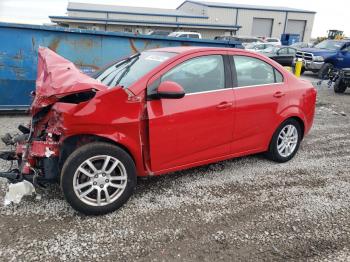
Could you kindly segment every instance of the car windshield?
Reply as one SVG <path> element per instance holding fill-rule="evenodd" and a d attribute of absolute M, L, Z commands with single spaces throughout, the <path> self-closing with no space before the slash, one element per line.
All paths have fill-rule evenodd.
<path fill-rule="evenodd" d="M 176 55 L 175 53 L 165 52 L 159 52 L 148 51 L 140 53 L 131 56 L 125 59 L 119 61 L 95 73 L 93 77 L 98 80 L 102 83 L 111 88 L 117 86 L 122 86 L 123 88 L 127 88 L 137 81 L 140 78 L 165 61 L 172 57 Z"/>
<path fill-rule="evenodd" d="M 248 49 L 255 49 L 257 47 L 258 43 L 248 43 L 250 44 L 246 44 L 245 48 Z"/>
<path fill-rule="evenodd" d="M 267 48 L 263 50 L 263 52 L 270 53 L 276 53 L 277 52 L 279 48 L 275 46 L 271 46 L 267 47 Z"/>
<path fill-rule="evenodd" d="M 315 48 L 331 50 L 338 50 L 342 47 L 343 43 L 340 41 L 339 41 L 326 40 L 316 45 Z"/>

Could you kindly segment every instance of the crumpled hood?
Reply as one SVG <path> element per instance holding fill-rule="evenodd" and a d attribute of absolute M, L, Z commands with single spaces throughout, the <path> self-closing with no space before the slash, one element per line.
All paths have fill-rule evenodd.
<path fill-rule="evenodd" d="M 35 97 L 31 109 L 34 111 L 52 104 L 56 102 L 61 98 L 68 95 L 92 90 L 102 91 L 107 89 L 107 87 L 98 81 L 81 72 L 73 63 L 64 58 L 47 48 L 39 47 L 38 54 L 38 64 L 36 86 Z"/>

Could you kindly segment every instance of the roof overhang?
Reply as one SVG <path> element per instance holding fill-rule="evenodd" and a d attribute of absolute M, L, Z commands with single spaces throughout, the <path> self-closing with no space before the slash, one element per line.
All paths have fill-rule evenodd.
<path fill-rule="evenodd" d="M 186 0 L 175 9 L 179 9 L 182 6 L 187 2 L 194 4 L 195 4 L 206 7 L 226 8 L 231 9 L 253 10 L 260 11 L 269 11 L 282 12 L 297 13 L 301 13 L 316 14 L 316 12 L 314 11 L 304 10 L 285 7 L 278 7 L 264 6 L 244 5 L 224 3 L 216 2 L 218 3 L 212 2 L 198 1 Z"/>
<path fill-rule="evenodd" d="M 81 22 L 93 24 L 113 25 L 131 25 L 144 26 L 151 25 L 149 26 L 167 27 L 171 27 L 178 28 L 176 27 L 193 28 L 218 29 L 229 30 L 237 30 L 242 27 L 238 25 L 210 24 L 188 23 L 174 22 L 170 22 L 148 21 L 124 20 L 110 19 L 106 20 L 104 19 L 88 18 L 80 17 L 58 16 L 49 16 L 52 22 L 59 23 L 83 23 Z"/>

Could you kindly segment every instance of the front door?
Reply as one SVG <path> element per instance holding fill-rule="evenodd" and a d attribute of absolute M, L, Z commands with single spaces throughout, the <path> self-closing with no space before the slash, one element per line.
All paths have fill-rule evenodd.
<path fill-rule="evenodd" d="M 149 121 L 149 136 L 151 163 L 151 168 L 153 172 L 165 171 L 177 167 L 185 167 L 189 165 L 229 154 L 229 147 L 232 140 L 233 126 L 233 92 L 232 88 L 226 88 L 224 58 L 222 55 L 212 54 L 189 59 L 177 65 L 162 75 L 158 82 L 163 81 L 173 81 L 179 84 L 184 88 L 186 95 L 180 99 L 159 99 L 148 101 L 147 105 Z"/>
<path fill-rule="evenodd" d="M 343 68 L 350 68 L 350 44 L 346 44 L 342 50 L 338 52 L 337 59 L 335 66 L 340 69 Z"/>

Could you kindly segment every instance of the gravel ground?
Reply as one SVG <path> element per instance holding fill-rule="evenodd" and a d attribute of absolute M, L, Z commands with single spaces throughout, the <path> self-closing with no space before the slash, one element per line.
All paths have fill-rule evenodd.
<path fill-rule="evenodd" d="M 54 186 L 40 191 L 42 200 L 27 196 L 20 204 L 0 208 L 0 261 L 48 260 L 52 261 L 79 260 L 161 261 L 274 261 L 297 260 L 322 261 L 350 261 L 350 92 L 338 96 L 325 87 L 319 87 L 319 93 L 315 123 L 312 131 L 303 141 L 299 152 L 293 160 L 284 164 L 273 163 L 258 155 L 231 160 L 138 182 L 136 193 L 124 207 L 115 213 L 101 217 L 85 217 L 74 212 L 63 199 L 58 187 Z M 18 123 L 26 122 L 28 118 L 1 116 L 0 133 L 14 129 Z M 5 189 L 0 189 L 1 203 Z M 0 161 L 0 168 L 4 169 L 5 163 Z M 3 180 L 0 187 L 5 188 Z M 305 76 L 312 80 L 312 76 Z"/>

